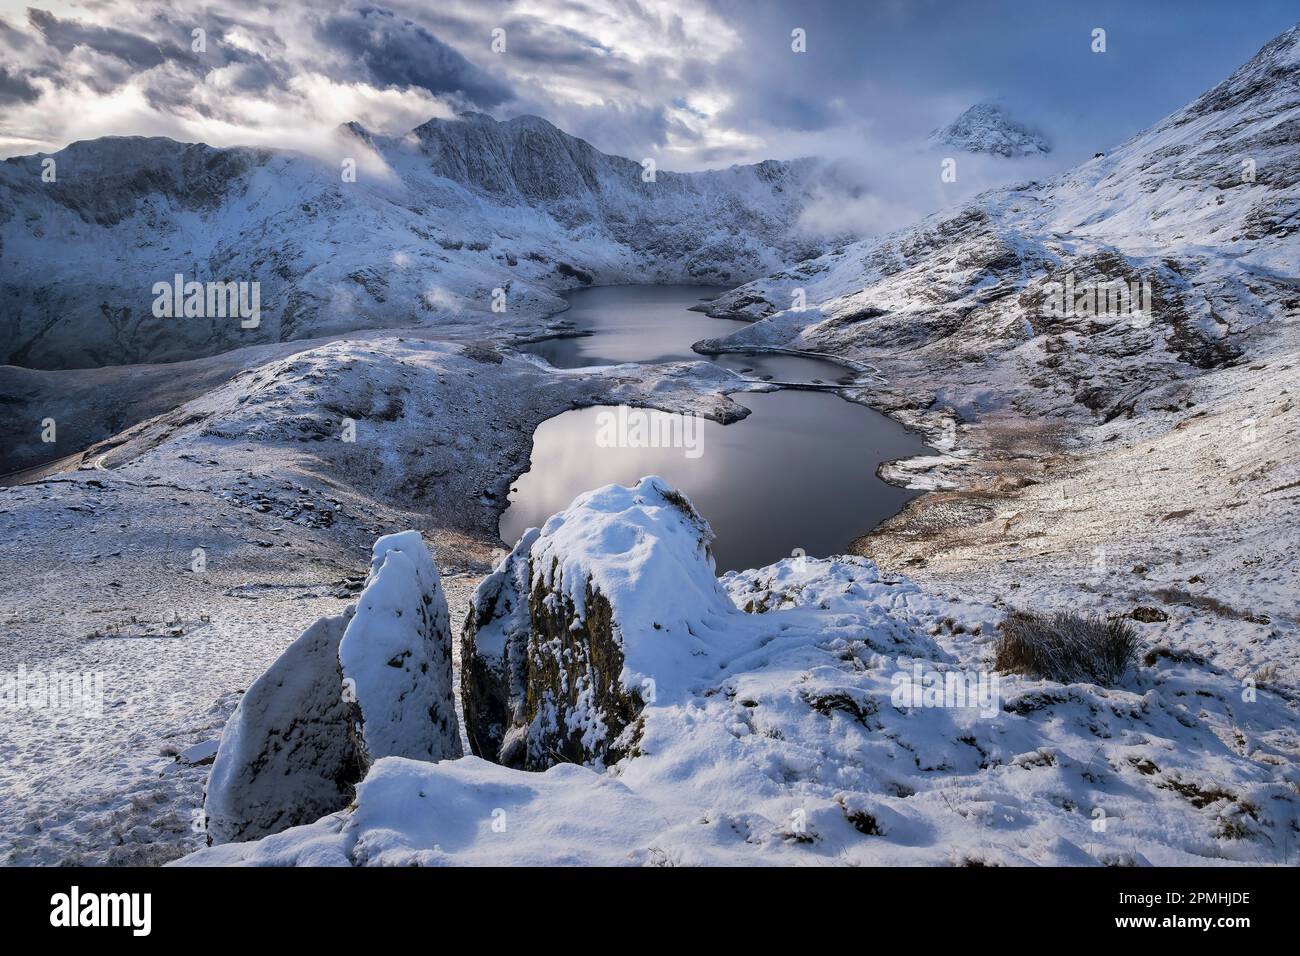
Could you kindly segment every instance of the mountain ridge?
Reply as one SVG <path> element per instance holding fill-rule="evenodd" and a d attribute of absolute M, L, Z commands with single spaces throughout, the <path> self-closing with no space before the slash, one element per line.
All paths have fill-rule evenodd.
<path fill-rule="evenodd" d="M 292 151 L 182 143 L 163 137 L 116 137 L 78 141 L 53 154 L 10 158 L 0 165 L 0 306 L 13 320 L 0 330 L 0 362 L 39 368 L 69 368 L 189 359 L 243 346 L 367 328 L 428 327 L 473 316 L 485 332 L 520 327 L 565 307 L 557 293 L 584 284 L 642 282 L 732 284 L 818 250 L 823 240 L 800 230 L 797 213 L 817 174 L 815 161 L 775 161 L 700 173 L 647 172 L 634 160 L 611 156 L 533 116 L 504 122 L 480 117 L 425 122 L 404 136 L 384 137 L 346 123 L 336 166 Z M 189 317 L 183 324 L 151 315 L 152 285 L 179 273 L 192 280 L 258 282 L 263 310 L 257 329 L 242 329 L 221 318 Z M 42 181 L 43 161 L 53 159 L 56 181 Z"/>
<path fill-rule="evenodd" d="M 1281 642 L 1294 628 L 1293 616 L 1280 609 L 1300 585 L 1300 568 L 1276 544 L 1296 524 L 1295 489 L 1300 472 L 1300 274 L 1300 26 L 1281 34 L 1221 83 L 1114 149 L 1050 180 L 992 191 L 887 236 L 864 240 L 735 289 L 711 303 L 710 313 L 753 320 L 730 337 L 696 344 L 701 352 L 779 349 L 832 353 L 877 370 L 875 383 L 848 393 L 923 432 L 937 454 L 882 467 L 885 478 L 929 491 L 852 548 L 889 565 L 926 569 L 927 580 L 968 593 L 1010 594 L 1029 607 L 1071 592 L 1085 602 L 1148 602 L 1152 607 L 1219 607 L 1217 620 L 1168 635 L 1214 657 L 1234 653 L 1216 636 L 1242 630 L 1233 641 Z M 1135 310 L 1095 308 L 1101 289 L 1149 288 L 1149 304 Z M 1086 296 L 1063 303 L 1064 289 L 1093 290 L 1092 308 Z M 808 308 L 792 309 L 798 291 Z"/>

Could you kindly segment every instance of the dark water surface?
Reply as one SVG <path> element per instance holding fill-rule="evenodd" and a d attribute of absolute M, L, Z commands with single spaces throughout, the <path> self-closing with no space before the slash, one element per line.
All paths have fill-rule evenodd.
<path fill-rule="evenodd" d="M 920 438 L 885 416 L 827 392 L 786 390 L 731 395 L 753 413 L 731 426 L 638 410 L 677 442 L 675 447 L 644 447 L 648 433 L 620 430 L 622 447 L 609 447 L 609 423 L 617 408 L 587 408 L 565 412 L 542 423 L 535 432 L 530 470 L 517 480 L 499 525 L 502 539 L 512 545 L 527 527 L 538 526 L 584 491 L 613 482 L 630 485 L 646 474 L 659 474 L 686 493 L 715 530 L 714 553 L 719 571 L 759 567 L 799 552 L 818 557 L 842 552 L 849 542 L 899 510 L 916 493 L 888 485 L 874 475 L 880 462 L 926 453 Z M 721 290 L 680 286 L 626 286 L 579 290 L 569 294 L 571 308 L 561 316 L 593 335 L 537 343 L 527 348 L 563 368 L 618 363 L 707 360 L 689 348 L 697 340 L 725 335 L 746 323 L 711 318 L 686 309 Z M 848 372 L 833 363 L 803 357 L 730 355 L 709 358 L 752 377 L 785 382 L 841 382 Z"/>

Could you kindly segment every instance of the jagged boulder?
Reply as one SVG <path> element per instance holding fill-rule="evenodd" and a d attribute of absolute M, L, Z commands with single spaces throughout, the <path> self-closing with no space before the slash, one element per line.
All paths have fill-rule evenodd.
<path fill-rule="evenodd" d="M 704 652 L 711 627 L 736 613 L 716 579 L 711 552 L 712 531 L 687 498 L 656 477 L 647 477 L 632 488 L 610 485 L 579 497 L 569 509 L 552 517 L 540 531 L 530 531 L 476 592 L 462 638 L 462 697 L 471 747 L 478 756 L 535 771 L 563 762 L 609 765 L 635 752 L 641 730 L 640 711 L 691 666 L 693 656 Z"/>
<path fill-rule="evenodd" d="M 373 761 L 389 755 L 433 761 L 461 756 L 459 728 L 454 709 L 447 605 L 432 558 L 416 530 L 382 537 L 375 543 L 370 573 L 358 601 L 341 615 L 318 619 L 249 688 L 226 725 L 207 785 L 204 806 L 209 844 L 253 840 L 345 808 Z"/>

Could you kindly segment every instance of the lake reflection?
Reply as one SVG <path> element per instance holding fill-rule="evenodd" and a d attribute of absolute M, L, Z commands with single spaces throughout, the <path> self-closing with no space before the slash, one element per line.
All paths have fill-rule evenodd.
<path fill-rule="evenodd" d="M 883 415 L 827 392 L 784 390 L 775 392 L 732 394 L 753 413 L 740 422 L 724 426 L 707 420 L 698 422 L 698 448 L 603 447 L 601 414 L 616 409 L 588 408 L 565 412 L 540 424 L 535 433 L 530 470 L 516 482 L 499 526 L 502 539 L 512 545 L 524 531 L 568 506 L 579 493 L 609 483 L 632 484 L 647 474 L 659 474 L 686 494 L 715 529 L 714 553 L 719 571 L 760 567 L 801 550 L 812 557 L 841 553 L 850 542 L 896 512 L 916 493 L 888 485 L 874 475 L 879 463 L 926 452 L 919 438 Z M 568 367 L 615 362 L 702 360 L 688 348 L 693 341 L 722 334 L 740 325 L 685 311 L 705 294 L 697 287 L 606 287 L 572 293 L 573 309 L 565 315 L 596 331 L 594 336 L 539 344 L 529 350 L 560 346 L 552 362 Z M 828 362 L 798 357 L 726 356 L 727 361 L 755 376 L 776 372 L 797 377 L 781 381 L 838 380 L 845 370 Z"/>

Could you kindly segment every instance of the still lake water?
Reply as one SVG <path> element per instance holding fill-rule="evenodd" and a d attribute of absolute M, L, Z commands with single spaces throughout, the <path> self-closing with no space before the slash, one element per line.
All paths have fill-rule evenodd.
<path fill-rule="evenodd" d="M 881 462 L 926 453 L 920 438 L 885 416 L 827 392 L 784 390 L 766 393 L 733 393 L 731 397 L 753 413 L 730 426 L 699 419 L 686 433 L 688 447 L 601 447 L 601 414 L 616 409 L 599 407 L 567 411 L 542 423 L 535 432 L 530 469 L 515 482 L 499 526 L 501 538 L 511 546 L 528 527 L 539 526 L 583 492 L 609 483 L 632 484 L 645 475 L 658 474 L 684 492 L 710 523 L 716 535 L 713 550 L 719 572 L 760 567 L 799 552 L 819 557 L 842 552 L 852 540 L 899 511 L 916 493 L 881 482 L 874 472 Z M 721 291 L 695 286 L 624 286 L 578 290 L 567 294 L 572 307 L 559 317 L 591 335 L 536 343 L 525 348 L 562 368 L 630 362 L 713 361 L 753 378 L 782 382 L 843 382 L 852 373 L 833 363 L 797 356 L 729 355 L 704 358 L 690 349 L 694 341 L 725 335 L 747 323 L 712 318 L 687 309 Z"/>

